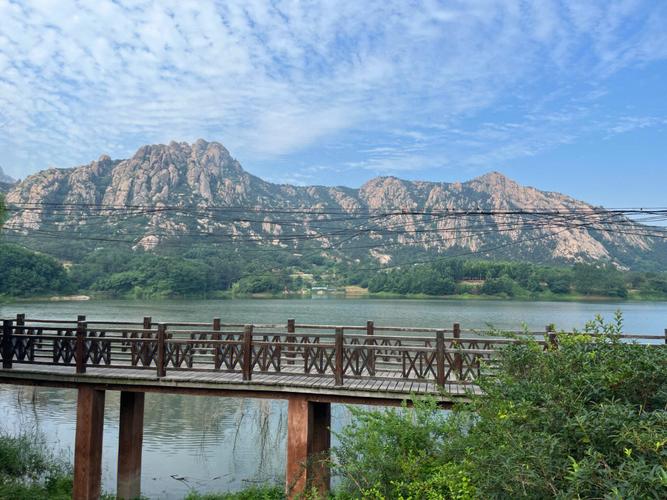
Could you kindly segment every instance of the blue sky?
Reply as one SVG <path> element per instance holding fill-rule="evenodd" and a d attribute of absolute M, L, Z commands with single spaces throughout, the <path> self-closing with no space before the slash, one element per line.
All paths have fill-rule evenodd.
<path fill-rule="evenodd" d="M 24 1 L 0 0 L 0 165 L 13 177 L 22 177 L 49 166 L 67 167 L 87 163 L 104 153 L 125 159 L 143 144 L 204 139 L 221 141 L 250 173 L 278 182 L 357 185 L 378 174 L 438 181 L 465 180 L 495 169 L 523 183 L 562 192 L 608 207 L 667 206 L 667 2 L 654 0 L 434 1 L 381 0 L 310 2 L 284 1 L 116 1 L 76 2 L 64 0 Z"/>

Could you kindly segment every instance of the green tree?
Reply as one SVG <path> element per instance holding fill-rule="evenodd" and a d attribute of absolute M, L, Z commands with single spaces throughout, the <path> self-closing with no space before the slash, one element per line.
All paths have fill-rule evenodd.
<path fill-rule="evenodd" d="M 0 293 L 12 296 L 32 296 L 66 292 L 71 291 L 71 284 L 66 272 L 62 265 L 51 257 L 33 252 L 15 245 L 4 244 L 0 246 Z"/>

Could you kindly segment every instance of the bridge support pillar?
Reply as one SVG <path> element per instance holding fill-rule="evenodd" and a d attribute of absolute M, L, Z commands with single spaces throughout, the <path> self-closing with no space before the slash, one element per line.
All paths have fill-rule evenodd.
<path fill-rule="evenodd" d="M 75 440 L 74 475 L 73 500 L 94 500 L 99 499 L 101 490 L 101 472 L 105 392 L 86 386 L 81 386 L 78 390 L 76 434 Z"/>
<path fill-rule="evenodd" d="M 119 442 L 117 480 L 117 498 L 127 500 L 139 498 L 141 491 L 141 468 L 143 433 L 144 407 L 145 394 L 141 392 L 121 392 L 120 405 L 119 432 Z"/>
<path fill-rule="evenodd" d="M 330 446 L 331 404 L 308 401 L 306 397 L 292 396 L 288 402 L 288 425 L 286 479 L 286 493 L 288 498 L 295 498 L 308 488 L 316 487 L 324 497 L 330 488 L 329 452 Z"/>

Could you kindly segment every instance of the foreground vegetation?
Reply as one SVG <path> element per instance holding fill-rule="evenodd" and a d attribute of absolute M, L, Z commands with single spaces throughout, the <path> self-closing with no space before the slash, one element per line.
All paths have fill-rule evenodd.
<path fill-rule="evenodd" d="M 72 497 L 72 478 L 70 468 L 66 462 L 56 457 L 48 451 L 40 437 L 35 434 L 25 434 L 17 437 L 0 434 L 0 499 L 28 500 L 41 499 L 66 500 Z"/>
<path fill-rule="evenodd" d="M 447 417 L 430 402 L 419 403 L 415 410 L 371 411 L 352 409 L 356 419 L 339 436 L 341 443 L 335 454 L 337 468 L 345 480 L 339 497 L 439 499 L 497 498 L 667 498 L 667 351 L 662 348 L 652 348 L 620 342 L 621 316 L 613 324 L 605 324 L 601 319 L 591 322 L 577 338 L 560 336 L 560 349 L 543 352 L 539 344 L 528 342 L 502 350 L 498 377 L 480 381 L 486 396 L 473 398 L 472 404 L 458 407 Z"/>

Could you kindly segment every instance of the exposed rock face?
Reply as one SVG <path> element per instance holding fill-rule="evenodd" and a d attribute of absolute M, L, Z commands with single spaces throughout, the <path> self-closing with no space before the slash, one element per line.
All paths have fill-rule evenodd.
<path fill-rule="evenodd" d="M 480 252 L 483 257 L 512 257 L 542 261 L 553 260 L 567 262 L 603 259 L 627 264 L 629 255 L 649 254 L 656 251 L 656 242 L 647 237 L 553 224 L 529 228 L 515 226 L 511 215 L 480 216 L 476 221 L 463 217 L 433 217 L 409 213 L 414 211 L 535 209 L 552 211 L 593 210 L 592 206 L 561 194 L 545 192 L 522 186 L 498 173 L 494 172 L 464 183 L 442 183 L 407 181 L 392 177 L 381 177 L 370 180 L 358 189 L 316 186 L 303 187 L 273 184 L 247 173 L 221 144 L 200 140 L 193 144 L 144 145 L 131 158 L 120 161 L 103 156 L 89 164 L 71 169 L 49 169 L 31 176 L 15 186 L 7 195 L 7 202 L 20 208 L 35 204 L 32 210 L 19 211 L 9 220 L 10 227 L 27 230 L 45 229 L 86 234 L 91 231 L 113 237 L 121 235 L 146 248 L 154 248 L 166 239 L 201 237 L 204 233 L 228 244 L 250 241 L 298 250 L 302 234 L 318 236 L 315 240 L 324 250 L 348 257 L 368 255 L 387 263 L 396 252 L 407 247 L 434 253 Z M 342 221 L 335 227 L 345 230 L 337 234 L 320 229 L 322 220 L 371 210 L 399 210 L 398 214 L 372 222 Z M 320 210 L 327 215 L 291 216 L 262 212 L 262 209 L 283 210 Z M 240 207 L 255 209 L 250 215 L 210 207 Z M 136 215 L 116 215 L 119 207 L 137 207 Z M 60 208 L 56 215 L 49 203 L 77 205 L 71 210 Z M 105 212 L 87 212 L 85 206 L 104 205 Z M 481 225 L 490 228 L 484 232 L 473 229 Z"/>

